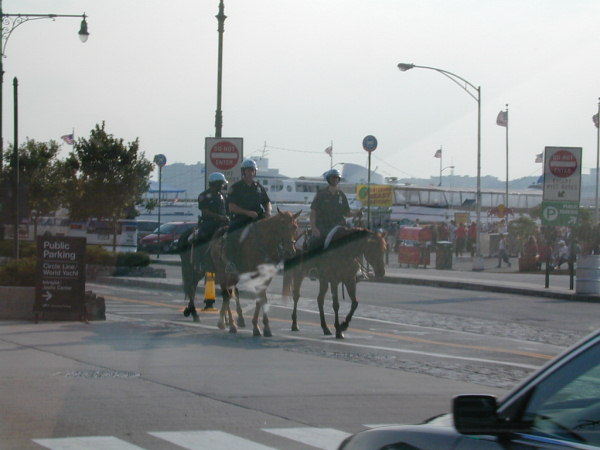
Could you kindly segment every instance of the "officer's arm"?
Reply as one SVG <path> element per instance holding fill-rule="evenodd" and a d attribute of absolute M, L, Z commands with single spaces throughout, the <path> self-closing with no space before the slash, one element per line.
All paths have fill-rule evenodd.
<path fill-rule="evenodd" d="M 272 212 L 272 206 L 271 202 L 267 202 L 267 204 L 265 206 L 265 215 L 266 217 L 270 217 Z"/>
<path fill-rule="evenodd" d="M 314 236 L 318 237 L 320 236 L 320 232 L 318 229 L 316 225 L 316 216 L 317 214 L 315 209 L 311 209 L 310 218 L 310 225 L 311 231 Z"/>

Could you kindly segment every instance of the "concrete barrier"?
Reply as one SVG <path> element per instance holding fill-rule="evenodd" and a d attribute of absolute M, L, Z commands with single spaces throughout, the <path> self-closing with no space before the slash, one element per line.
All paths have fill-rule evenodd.
<path fill-rule="evenodd" d="M 0 286 L 0 320 L 34 320 L 33 309 L 35 298 L 35 287 Z"/>

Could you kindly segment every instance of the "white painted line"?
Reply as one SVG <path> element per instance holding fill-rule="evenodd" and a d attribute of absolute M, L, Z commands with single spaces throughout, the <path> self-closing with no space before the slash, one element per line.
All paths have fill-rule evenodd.
<path fill-rule="evenodd" d="M 126 442 L 111 436 L 90 436 L 88 437 L 52 438 L 53 439 L 34 439 L 33 441 L 38 444 L 51 450 L 143 450 L 142 448 Z"/>
<path fill-rule="evenodd" d="M 276 450 L 276 449 L 227 433 L 220 431 L 181 431 L 179 432 L 149 432 L 149 434 L 189 450 L 229 450 L 233 449 L 256 450 Z"/>
<path fill-rule="evenodd" d="M 341 442 L 351 434 L 334 429 L 328 428 L 302 427 L 300 428 L 265 428 L 262 430 L 292 440 L 324 450 L 336 450 Z"/>

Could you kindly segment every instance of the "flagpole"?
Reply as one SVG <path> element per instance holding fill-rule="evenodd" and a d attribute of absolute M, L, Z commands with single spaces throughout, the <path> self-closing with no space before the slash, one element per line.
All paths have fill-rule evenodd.
<path fill-rule="evenodd" d="M 439 163 L 440 169 L 439 167 L 440 173 L 439 182 L 439 186 L 442 186 L 442 159 L 443 157 L 442 146 L 440 146 L 440 154 Z"/>
<path fill-rule="evenodd" d="M 330 157 L 330 171 L 333 167 L 332 157 L 333 153 L 333 141 L 331 141 L 331 146 L 330 144 L 331 151 L 329 155 Z"/>
<path fill-rule="evenodd" d="M 505 132 L 506 140 L 505 138 L 506 144 L 506 183 L 505 202 L 505 206 L 507 210 L 509 207 L 509 146 L 508 129 L 509 125 L 508 114 L 508 104 L 506 104 L 506 123 Z"/>
<path fill-rule="evenodd" d="M 597 136 L 597 152 L 596 175 L 595 198 L 595 225 L 597 225 L 599 221 L 599 182 L 600 178 L 599 174 L 600 168 L 600 99 L 599 97 L 598 110 L 598 115 Z"/>

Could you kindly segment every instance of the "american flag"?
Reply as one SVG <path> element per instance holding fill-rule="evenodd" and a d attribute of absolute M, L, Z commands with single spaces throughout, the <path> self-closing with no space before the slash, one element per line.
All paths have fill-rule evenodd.
<path fill-rule="evenodd" d="M 326 153 L 330 156 L 332 156 L 332 146 L 330 146 L 325 149 L 325 153 Z"/>
<path fill-rule="evenodd" d="M 435 158 L 441 158 L 442 156 L 442 149 L 439 149 L 435 152 L 434 157 Z"/>
<path fill-rule="evenodd" d="M 592 116 L 593 122 L 596 128 L 600 127 L 599 126 L 599 118 L 598 113 Z"/>
<path fill-rule="evenodd" d="M 61 137 L 62 140 L 69 145 L 74 145 L 75 140 L 74 139 L 74 134 L 68 134 L 66 135 L 61 136 Z"/>
<path fill-rule="evenodd" d="M 500 111 L 498 114 L 496 122 L 499 126 L 507 127 L 508 125 L 508 111 Z"/>
<path fill-rule="evenodd" d="M 535 164 L 536 163 L 543 163 L 543 153 L 538 153 L 540 154 L 536 154 Z"/>

